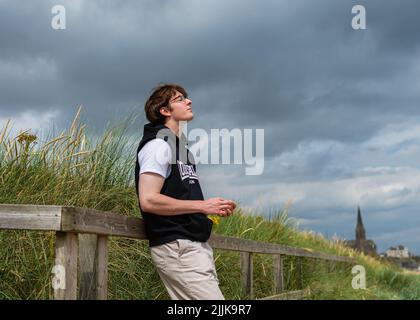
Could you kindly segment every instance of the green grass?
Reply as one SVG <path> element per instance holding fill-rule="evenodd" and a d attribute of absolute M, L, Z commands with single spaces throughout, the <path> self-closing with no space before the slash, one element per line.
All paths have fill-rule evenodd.
<path fill-rule="evenodd" d="M 135 152 L 138 141 L 127 134 L 131 122 L 125 121 L 119 125 L 107 128 L 101 137 L 94 141 L 90 140 L 84 126 L 79 124 L 79 112 L 71 127 L 55 137 L 43 139 L 30 135 L 28 131 L 13 138 L 7 125 L 0 130 L 0 203 L 62 205 L 86 207 L 140 217 L 133 181 Z M 403 271 L 376 259 L 359 254 L 337 242 L 328 241 L 320 234 L 298 231 L 293 221 L 287 218 L 287 204 L 285 208 L 268 212 L 247 212 L 239 207 L 233 215 L 220 221 L 214 228 L 215 233 L 260 241 L 280 244 L 333 254 L 355 257 L 366 269 L 366 289 L 354 290 L 351 285 L 353 276 L 349 264 L 339 263 L 332 267 L 326 262 L 303 258 L 302 284 L 297 279 L 297 258 L 285 257 L 285 290 L 296 290 L 302 286 L 311 288 L 311 299 L 420 299 L 420 277 Z M 17 231 L 0 231 L 0 299 L 52 299 L 51 284 L 55 237 L 53 232 Z M 167 294 L 152 264 L 146 241 L 119 238 L 111 238 L 109 245 L 109 299 L 168 299 Z M 222 290 L 227 299 L 248 299 L 240 287 L 240 262 L 238 253 L 215 250 L 216 266 Z M 254 255 L 254 285 L 256 298 L 273 295 L 272 272 L 272 257 L 268 255 Z"/>

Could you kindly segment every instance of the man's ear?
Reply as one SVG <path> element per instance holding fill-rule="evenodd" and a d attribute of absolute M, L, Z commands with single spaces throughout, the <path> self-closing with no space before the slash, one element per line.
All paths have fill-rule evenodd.
<path fill-rule="evenodd" d="M 161 114 L 166 117 L 170 116 L 171 114 L 169 108 L 165 107 L 161 107 L 159 111 L 160 113 Z"/>

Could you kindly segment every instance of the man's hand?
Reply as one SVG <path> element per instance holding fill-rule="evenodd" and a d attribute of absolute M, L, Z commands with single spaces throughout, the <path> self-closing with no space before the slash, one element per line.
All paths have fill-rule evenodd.
<path fill-rule="evenodd" d="M 231 215 L 236 207 L 236 205 L 233 201 L 220 198 L 213 198 L 206 200 L 180 200 L 169 197 L 160 193 L 165 179 L 161 176 L 159 174 L 146 172 L 140 175 L 139 186 L 139 190 L 141 209 L 147 212 L 167 216 L 179 215 L 200 212 L 206 214 L 212 214 L 222 216 L 227 216 Z"/>
<path fill-rule="evenodd" d="M 213 215 L 211 214 L 222 216 L 227 216 L 231 215 L 236 207 L 236 203 L 231 200 L 227 200 L 220 198 L 211 198 L 203 201 L 203 204 L 202 213 L 209 215 Z"/>

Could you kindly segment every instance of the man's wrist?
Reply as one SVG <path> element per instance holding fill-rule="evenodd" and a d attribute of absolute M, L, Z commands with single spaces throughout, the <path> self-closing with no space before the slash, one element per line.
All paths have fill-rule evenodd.
<path fill-rule="evenodd" d="M 203 207 L 204 201 L 202 200 L 196 200 L 194 201 L 195 209 L 196 211 L 202 213 L 204 213 L 204 205 Z"/>

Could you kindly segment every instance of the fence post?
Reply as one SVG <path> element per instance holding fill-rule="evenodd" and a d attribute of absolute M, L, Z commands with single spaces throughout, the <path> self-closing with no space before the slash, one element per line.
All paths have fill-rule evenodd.
<path fill-rule="evenodd" d="M 108 260 L 107 245 L 107 236 L 91 234 L 79 234 L 79 266 L 80 270 L 79 295 L 79 299 L 86 300 L 92 300 L 96 299 L 103 300 L 107 300 L 107 264 Z"/>
<path fill-rule="evenodd" d="M 108 292 L 107 288 L 108 278 L 108 266 L 107 268 L 108 260 L 108 236 L 103 235 L 99 235 L 97 243 L 97 265 L 96 263 L 97 269 L 96 285 L 97 289 L 96 296 L 98 300 L 106 300 Z"/>
<path fill-rule="evenodd" d="M 303 262 L 302 263 L 303 258 L 301 257 L 297 257 L 297 265 L 298 281 L 298 285 L 300 289 L 303 289 L 303 270 L 302 266 Z"/>
<path fill-rule="evenodd" d="M 332 273 L 335 269 L 335 261 L 329 260 L 327 260 L 327 271 L 328 273 Z"/>
<path fill-rule="evenodd" d="M 76 233 L 56 232 L 55 257 L 55 264 L 54 268 L 55 275 L 55 279 L 53 279 L 54 299 L 57 300 L 77 300 L 77 271 L 78 249 L 78 239 Z"/>
<path fill-rule="evenodd" d="M 241 252 L 241 271 L 242 285 L 245 291 L 250 297 L 252 299 L 254 298 L 253 281 L 253 257 L 252 253 L 248 252 Z"/>
<path fill-rule="evenodd" d="M 79 244 L 79 300 L 92 300 L 96 299 L 96 269 L 95 267 L 96 263 L 97 235 L 93 234 L 78 234 Z"/>
<path fill-rule="evenodd" d="M 274 294 L 278 294 L 284 291 L 284 276 L 283 263 L 283 259 L 281 255 L 276 254 L 274 255 L 273 256 L 273 270 L 274 290 Z"/>
<path fill-rule="evenodd" d="M 313 258 L 312 263 L 311 277 L 312 276 L 314 275 L 318 267 L 318 260 L 317 258 Z"/>

